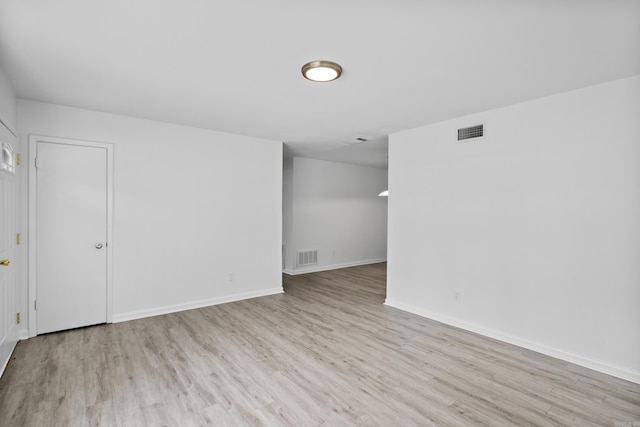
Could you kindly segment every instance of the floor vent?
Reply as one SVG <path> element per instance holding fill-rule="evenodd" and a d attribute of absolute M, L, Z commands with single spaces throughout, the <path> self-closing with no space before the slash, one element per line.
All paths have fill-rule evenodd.
<path fill-rule="evenodd" d="M 484 137 L 484 124 L 479 124 L 481 125 L 477 125 L 458 129 L 457 141 L 466 141 L 471 140 L 480 139 Z"/>
<path fill-rule="evenodd" d="M 297 251 L 297 266 L 304 266 L 317 264 L 318 260 L 318 253 L 317 249 L 313 250 Z"/>

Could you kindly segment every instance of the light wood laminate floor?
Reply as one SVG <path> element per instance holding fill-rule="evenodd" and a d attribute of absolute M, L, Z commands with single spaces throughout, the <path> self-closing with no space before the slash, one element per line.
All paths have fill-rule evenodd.
<path fill-rule="evenodd" d="M 384 306 L 386 264 L 380 264 L 283 278 L 286 294 L 271 296 L 117 324 L 97 326 L 36 337 L 19 343 L 0 383 L 0 426 L 172 425 L 291 426 L 469 426 L 473 425 L 512 426 L 631 426 L 640 421 L 640 386 L 542 355 Z"/>

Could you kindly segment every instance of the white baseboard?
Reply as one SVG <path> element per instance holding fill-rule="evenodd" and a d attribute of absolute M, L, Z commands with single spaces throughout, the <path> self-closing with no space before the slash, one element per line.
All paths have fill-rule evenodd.
<path fill-rule="evenodd" d="M 358 261 L 351 262 L 338 264 L 334 264 L 321 266 L 312 266 L 304 268 L 296 269 L 283 269 L 283 273 L 290 275 L 297 275 L 317 272 L 326 271 L 345 268 L 364 265 L 386 262 L 388 260 L 385 258 L 380 258 L 378 259 L 374 259 Z"/>
<path fill-rule="evenodd" d="M 277 288 L 267 289 L 259 291 L 242 293 L 216 298 L 160 307 L 125 313 L 113 314 L 113 322 L 116 323 L 143 318 L 172 313 L 176 312 L 205 307 L 259 297 L 283 293 L 282 287 Z"/>
<path fill-rule="evenodd" d="M 4 360 L 2 364 L 0 367 L 0 378 L 1 378 L 7 366 L 10 359 L 10 355 L 9 357 L 7 357 L 5 361 Z"/>
<path fill-rule="evenodd" d="M 14 343 L 13 347 L 11 349 L 6 358 L 6 360 L 0 362 L 2 363 L 0 366 L 0 378 L 1 378 L 10 360 L 14 350 L 17 343 Z"/>
<path fill-rule="evenodd" d="M 518 337 L 506 334 L 457 319 L 435 313 L 396 301 L 387 298 L 385 305 L 440 322 L 452 326 L 518 346 L 597 371 L 636 383 L 640 384 L 640 372 L 636 372 L 595 360 L 554 348 Z"/>
<path fill-rule="evenodd" d="M 17 344 L 17 341 L 13 346 L 13 347 L 9 353 L 7 358 L 3 361 L 1 361 L 2 365 L 0 367 L 0 376 L 1 378 L 9 362 Z M 27 329 L 22 329 L 17 331 L 17 335 L 18 341 L 23 340 L 25 340 L 29 338 L 29 334 Z"/>

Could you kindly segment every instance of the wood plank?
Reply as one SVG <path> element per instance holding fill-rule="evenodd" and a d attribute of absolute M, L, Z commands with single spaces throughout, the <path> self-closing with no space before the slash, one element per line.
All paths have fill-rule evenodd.
<path fill-rule="evenodd" d="M 20 342 L 0 382 L 0 424 L 10 426 L 71 425 L 252 425 L 284 426 L 493 425 L 613 425 L 617 422 L 640 422 L 640 386 L 553 358 L 384 306 L 386 269 L 385 263 L 282 278 L 286 293 L 116 324 L 96 326 L 46 335 Z"/>

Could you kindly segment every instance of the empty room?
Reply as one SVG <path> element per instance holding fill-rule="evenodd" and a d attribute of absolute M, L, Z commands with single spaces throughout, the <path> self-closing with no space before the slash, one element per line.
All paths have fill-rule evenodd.
<path fill-rule="evenodd" d="M 264 1 L 0 0 L 0 426 L 587 426 L 640 427 L 640 2 L 636 0 Z"/>

